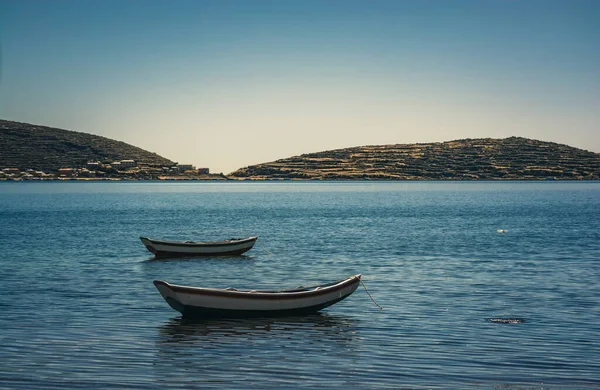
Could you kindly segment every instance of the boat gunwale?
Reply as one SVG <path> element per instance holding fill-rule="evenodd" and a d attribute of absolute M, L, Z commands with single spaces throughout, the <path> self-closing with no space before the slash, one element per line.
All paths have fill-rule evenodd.
<path fill-rule="evenodd" d="M 157 280 L 153 282 L 156 287 L 163 285 L 175 293 L 181 293 L 202 296 L 213 296 L 229 298 L 237 298 L 265 300 L 292 299 L 302 299 L 325 295 L 337 292 L 360 282 L 361 278 L 361 274 L 357 274 L 336 282 L 308 287 L 301 290 L 296 289 L 276 290 L 271 291 L 263 290 L 231 290 L 219 288 L 209 288 L 185 286 L 171 284 L 165 281 Z"/>
<path fill-rule="evenodd" d="M 142 242 L 145 240 L 154 245 L 160 245 L 176 247 L 199 247 L 206 248 L 215 247 L 217 248 L 255 242 L 258 238 L 258 236 L 252 236 L 245 238 L 228 240 L 209 242 L 195 242 L 173 241 L 157 240 L 142 236 L 140 239 Z"/>

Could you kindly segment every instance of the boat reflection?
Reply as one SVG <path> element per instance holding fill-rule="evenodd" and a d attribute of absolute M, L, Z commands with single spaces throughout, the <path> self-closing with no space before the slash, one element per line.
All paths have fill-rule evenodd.
<path fill-rule="evenodd" d="M 179 317 L 173 318 L 159 329 L 159 343 L 172 343 L 185 342 L 195 339 L 204 342 L 212 342 L 216 343 L 227 338 L 260 336 L 268 335 L 272 336 L 279 333 L 299 333 L 308 332 L 315 329 L 332 338 L 340 340 L 351 340 L 356 333 L 355 319 L 347 317 L 330 315 L 322 313 L 317 313 L 312 315 L 269 318 L 229 319 L 202 320 L 198 319 L 190 319 Z"/>
<path fill-rule="evenodd" d="M 234 260 L 238 261 L 243 260 L 252 260 L 254 256 L 246 255 L 228 255 L 212 256 L 208 255 L 202 256 L 168 256 L 164 255 L 158 256 L 152 256 L 145 260 L 147 262 L 160 262 L 181 261 L 185 261 L 198 260 L 202 261 L 217 260 L 221 261 Z"/>
<path fill-rule="evenodd" d="M 355 366 L 360 358 L 362 344 L 355 318 L 315 314 L 310 316 L 292 317 L 215 320 L 204 321 L 173 318 L 160 327 L 156 345 L 156 354 L 153 364 L 154 373 L 161 386 L 179 386 L 183 383 L 192 383 L 198 388 L 215 388 L 227 383 L 229 388 L 289 388 L 291 383 L 298 383 L 314 376 L 316 372 L 323 372 L 324 368 L 329 372 L 343 372 L 345 367 Z"/>

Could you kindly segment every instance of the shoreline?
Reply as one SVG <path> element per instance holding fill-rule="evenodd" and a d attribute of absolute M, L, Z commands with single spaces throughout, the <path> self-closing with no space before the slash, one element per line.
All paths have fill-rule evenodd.
<path fill-rule="evenodd" d="M 235 178 L 218 176 L 213 178 L 207 177 L 170 177 L 148 178 L 0 178 L 0 183 L 7 182 L 115 182 L 221 182 L 296 182 L 300 183 L 337 182 L 343 183 L 360 182 L 384 182 L 388 183 L 397 182 L 401 183 L 412 182 L 600 182 L 600 179 L 570 178 L 557 179 L 537 178 L 501 178 L 479 179 L 450 178 L 444 179 L 417 178 L 411 179 L 321 179 L 275 178 Z"/>

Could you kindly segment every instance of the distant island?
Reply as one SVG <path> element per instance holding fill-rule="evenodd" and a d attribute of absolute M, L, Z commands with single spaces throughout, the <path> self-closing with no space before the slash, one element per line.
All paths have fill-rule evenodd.
<path fill-rule="evenodd" d="M 560 144 L 516 137 L 501 139 L 467 139 L 438 143 L 400 144 L 392 145 L 364 146 L 307 154 L 242 168 L 227 176 L 231 177 L 257 180 L 268 179 L 329 180 L 543 180 L 600 180 L 600 154 L 587 151 Z"/>
<path fill-rule="evenodd" d="M 0 180 L 211 180 L 226 180 L 223 174 L 210 174 L 209 168 L 197 168 L 190 164 L 180 164 L 156 154 L 126 143 L 95 135 L 50 127 L 10 121 L 0 120 Z"/>
<path fill-rule="evenodd" d="M 241 168 L 227 175 L 210 173 L 209 168 L 197 168 L 189 164 L 181 164 L 129 144 L 96 135 L 24 123 L 0 120 L 0 180 L 600 180 L 600 154 L 560 144 L 519 137 L 499 139 L 463 139 L 449 142 L 363 146 L 306 154 Z"/>

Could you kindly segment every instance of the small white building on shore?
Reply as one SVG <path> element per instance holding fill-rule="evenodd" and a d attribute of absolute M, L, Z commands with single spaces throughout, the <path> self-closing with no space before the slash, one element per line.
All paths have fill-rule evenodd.
<path fill-rule="evenodd" d="M 195 170 L 195 166 L 191 164 L 177 164 L 177 168 L 180 172 L 192 170 Z"/>

